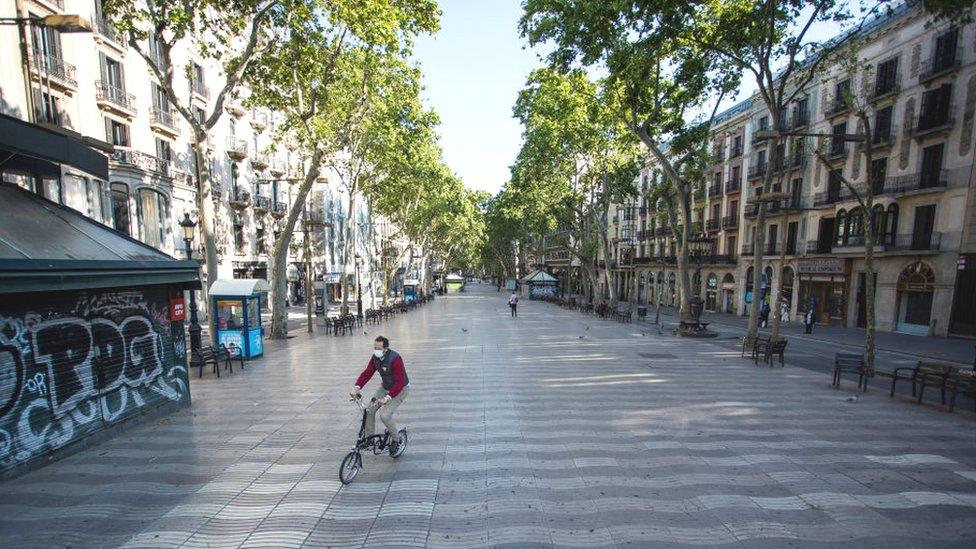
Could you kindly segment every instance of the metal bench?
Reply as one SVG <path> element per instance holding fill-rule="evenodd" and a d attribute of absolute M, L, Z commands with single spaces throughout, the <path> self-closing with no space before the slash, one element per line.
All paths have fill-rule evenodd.
<path fill-rule="evenodd" d="M 744 358 L 747 350 L 750 352 L 750 357 L 756 360 L 758 350 L 762 345 L 767 344 L 770 340 L 770 336 L 762 334 L 757 334 L 753 336 L 747 335 L 743 337 L 742 347 L 740 355 L 740 358 Z"/>
<path fill-rule="evenodd" d="M 781 367 L 785 367 L 785 349 L 787 345 L 787 340 L 781 339 L 774 341 L 767 340 L 764 342 L 757 344 L 754 354 L 754 361 L 757 365 L 759 357 L 762 356 L 764 362 L 771 367 L 773 366 L 773 357 L 778 356 L 781 363 Z"/>
<path fill-rule="evenodd" d="M 912 396 L 917 398 L 917 402 L 922 402 L 925 386 L 933 386 L 939 388 L 941 392 L 941 400 L 944 405 L 946 401 L 947 379 L 955 368 L 947 365 L 923 361 L 918 361 L 915 367 L 896 368 L 892 375 L 892 383 L 889 397 L 894 397 L 897 381 L 908 381 L 912 383 Z"/>
<path fill-rule="evenodd" d="M 953 412 L 957 395 L 960 392 L 974 400 L 974 410 L 976 410 L 976 370 L 971 370 L 955 369 L 950 375 L 947 380 L 947 387 L 949 394 L 949 405 L 948 412 Z"/>
<path fill-rule="evenodd" d="M 214 373 L 220 378 L 220 362 L 224 361 L 224 368 L 229 370 L 233 374 L 233 359 L 239 360 L 241 369 L 244 369 L 244 361 L 241 352 L 236 355 L 232 354 L 224 344 L 220 344 L 219 347 L 209 346 L 204 346 L 198 351 L 193 352 L 194 359 L 199 370 L 199 376 L 201 379 L 204 366 L 208 364 L 212 364 Z"/>
<path fill-rule="evenodd" d="M 862 389 L 866 392 L 868 379 L 872 374 L 867 368 L 863 355 L 851 353 L 837 353 L 835 356 L 832 385 L 835 388 L 839 389 L 841 377 L 843 373 L 854 373 L 858 375 L 858 390 Z"/>

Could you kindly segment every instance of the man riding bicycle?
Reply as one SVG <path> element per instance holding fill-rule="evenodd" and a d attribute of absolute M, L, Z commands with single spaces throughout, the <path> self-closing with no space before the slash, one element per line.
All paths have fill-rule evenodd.
<path fill-rule="evenodd" d="M 394 439 L 389 442 L 392 454 L 396 454 L 400 440 L 398 436 L 399 431 L 393 418 L 394 413 L 406 397 L 409 391 L 409 382 L 402 359 L 398 353 L 389 348 L 389 340 L 382 336 L 375 338 L 373 355 L 358 378 L 355 385 L 349 394 L 354 398 L 359 397 L 360 391 L 376 372 L 380 373 L 382 384 L 374 393 L 374 397 L 381 406 L 379 417 L 387 429 L 387 436 Z M 370 409 L 367 414 L 366 427 L 366 435 L 374 434 L 375 425 L 375 410 Z"/>

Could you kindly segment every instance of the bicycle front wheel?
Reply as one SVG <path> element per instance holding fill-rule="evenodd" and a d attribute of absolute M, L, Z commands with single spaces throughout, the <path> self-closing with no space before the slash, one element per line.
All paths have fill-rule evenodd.
<path fill-rule="evenodd" d="M 341 464 L 339 473 L 340 481 L 345 485 L 351 483 L 358 474 L 362 467 L 361 455 L 357 451 L 352 451 L 346 455 Z"/>

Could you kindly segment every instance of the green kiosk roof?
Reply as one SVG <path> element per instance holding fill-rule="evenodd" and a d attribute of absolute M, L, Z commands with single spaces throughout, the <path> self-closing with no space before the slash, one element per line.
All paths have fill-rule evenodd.
<path fill-rule="evenodd" d="M 70 208 L 60 205 L 10 183 L 0 183 L 0 294 L 97 288 L 174 284 L 189 289 L 200 289 L 198 262 L 178 260 L 154 248 L 93 220 Z"/>

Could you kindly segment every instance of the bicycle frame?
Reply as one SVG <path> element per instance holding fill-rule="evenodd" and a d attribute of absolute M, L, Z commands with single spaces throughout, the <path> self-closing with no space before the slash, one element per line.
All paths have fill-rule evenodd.
<path fill-rule="evenodd" d="M 355 399 L 355 401 L 362 411 L 362 415 L 361 424 L 356 445 L 354 450 L 362 451 L 378 446 L 382 449 L 386 447 L 386 436 L 374 434 L 367 436 L 365 432 L 367 416 L 370 411 L 375 412 L 379 408 L 377 399 L 373 398 L 368 406 L 363 403 L 361 398 Z"/>

